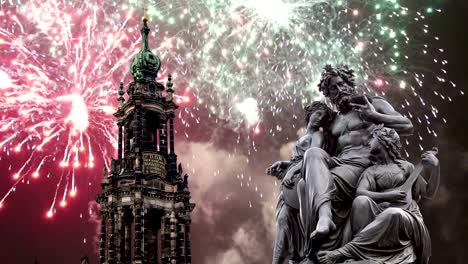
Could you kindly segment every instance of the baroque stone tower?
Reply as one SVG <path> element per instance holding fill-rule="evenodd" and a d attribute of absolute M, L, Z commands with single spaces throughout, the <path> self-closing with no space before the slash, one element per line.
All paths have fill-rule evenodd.
<path fill-rule="evenodd" d="M 110 172 L 104 171 L 102 183 L 102 193 L 97 196 L 97 201 L 101 206 L 101 225 L 99 257 L 100 263 L 117 264 L 137 263 L 156 264 L 191 263 L 190 234 L 191 212 L 195 206 L 190 200 L 187 174 L 183 175 L 182 166 L 177 164 L 177 156 L 174 150 L 174 112 L 178 107 L 173 101 L 173 85 L 170 74 L 166 83 L 167 89 L 155 80 L 161 65 L 160 59 L 150 51 L 148 43 L 148 34 L 150 30 L 147 24 L 147 18 L 143 16 L 142 39 L 142 48 L 132 61 L 130 70 L 134 78 L 127 90 L 128 98 L 125 102 L 123 82 L 121 83 L 118 93 L 119 108 L 114 115 L 117 119 L 118 133 L 118 152 L 116 160 L 112 159 Z"/>

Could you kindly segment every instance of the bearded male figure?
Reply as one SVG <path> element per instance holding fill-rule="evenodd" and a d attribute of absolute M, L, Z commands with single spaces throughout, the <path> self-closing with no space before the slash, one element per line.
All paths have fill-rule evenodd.
<path fill-rule="evenodd" d="M 328 153 L 320 148 L 313 147 L 307 150 L 304 156 L 302 166 L 302 174 L 303 180 L 299 181 L 298 189 L 300 204 L 300 214 L 306 239 L 305 254 L 311 260 L 319 249 L 336 249 L 353 239 L 350 225 L 347 221 L 359 178 L 362 172 L 371 165 L 369 142 L 375 125 L 381 124 L 396 131 L 401 135 L 411 135 L 413 128 L 411 121 L 396 111 L 385 99 L 378 97 L 358 96 L 355 91 L 355 87 L 353 71 L 346 66 L 334 67 L 326 65 L 318 88 L 323 94 L 337 108 L 338 112 L 329 129 L 336 142 L 336 151 Z M 317 246 L 316 240 L 320 242 Z"/>

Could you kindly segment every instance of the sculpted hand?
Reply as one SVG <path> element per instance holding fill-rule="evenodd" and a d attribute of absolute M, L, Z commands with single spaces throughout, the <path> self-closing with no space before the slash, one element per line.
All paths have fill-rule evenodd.
<path fill-rule="evenodd" d="M 373 118 L 377 113 L 377 112 L 374 106 L 368 101 L 367 96 L 364 96 L 365 103 L 364 105 L 360 104 L 351 103 L 351 104 L 354 108 L 354 110 L 358 112 L 363 119 L 366 120 L 371 121 Z"/>
<path fill-rule="evenodd" d="M 437 157 L 435 156 L 437 153 L 437 149 L 433 149 L 435 150 L 424 152 L 421 156 L 422 159 L 421 162 L 424 166 L 430 168 L 434 168 L 438 166 L 439 165 L 439 161 Z"/>
<path fill-rule="evenodd" d="M 378 205 L 383 209 L 385 209 L 391 206 L 391 203 L 387 202 L 383 202 Z"/>
<path fill-rule="evenodd" d="M 390 202 L 403 202 L 404 198 L 406 197 L 406 193 L 403 191 L 393 190 L 395 191 L 392 191 L 386 192 L 387 196 L 387 198 L 389 201 Z"/>
<path fill-rule="evenodd" d="M 280 171 L 282 166 L 282 162 L 280 161 L 276 161 L 276 162 L 271 165 L 271 166 L 267 168 L 265 173 L 268 175 L 276 177 L 278 176 L 278 172 Z"/>
<path fill-rule="evenodd" d="M 293 188 L 294 184 L 295 184 L 294 179 L 295 179 L 294 175 L 293 175 L 289 173 L 286 173 L 288 174 L 284 177 L 283 181 L 283 185 L 288 188 Z"/>

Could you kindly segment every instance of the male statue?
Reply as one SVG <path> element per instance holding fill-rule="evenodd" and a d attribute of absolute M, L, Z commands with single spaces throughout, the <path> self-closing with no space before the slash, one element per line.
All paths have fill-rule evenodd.
<path fill-rule="evenodd" d="M 339 111 L 328 129 L 336 142 L 336 150 L 327 152 L 320 148 L 312 147 L 305 152 L 302 165 L 302 179 L 298 184 L 298 188 L 300 207 L 300 214 L 306 240 L 304 252 L 311 260 L 319 249 L 338 249 L 353 238 L 350 225 L 345 223 L 349 214 L 359 178 L 362 172 L 371 165 L 369 143 L 375 125 L 383 124 L 383 126 L 394 129 L 401 136 L 412 134 L 413 126 L 410 120 L 399 113 L 384 99 L 379 97 L 358 96 L 355 92 L 355 87 L 353 71 L 346 66 L 333 67 L 327 64 L 322 74 L 319 89 Z"/>

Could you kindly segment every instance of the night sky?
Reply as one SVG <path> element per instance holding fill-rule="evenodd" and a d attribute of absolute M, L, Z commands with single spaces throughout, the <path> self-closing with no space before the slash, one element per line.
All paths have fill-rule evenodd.
<path fill-rule="evenodd" d="M 217 263 L 236 264 L 251 264 L 270 263 L 274 233 L 274 209 L 276 205 L 274 180 L 263 173 L 266 167 L 277 159 L 288 159 L 290 142 L 297 138 L 297 129 L 286 129 L 280 138 L 262 134 L 256 140 L 258 152 L 249 158 L 240 151 L 234 152 L 237 134 L 207 118 L 201 125 L 192 127 L 190 140 L 180 133 L 176 136 L 176 152 L 189 176 L 192 199 L 197 205 L 192 215 L 192 245 L 193 263 L 213 264 Z M 50 207 L 50 199 L 55 189 L 56 182 L 41 179 L 41 184 L 23 184 L 4 208 L 0 209 L 0 264 L 33 263 L 36 257 L 41 264 L 77 263 L 82 255 L 88 255 L 92 263 L 97 263 L 97 231 L 99 220 L 95 214 L 96 206 L 93 202 L 98 191 L 97 184 L 101 175 L 102 161 L 97 161 L 94 170 L 88 171 L 96 177 L 95 185 L 86 190 L 82 189 L 57 216 L 50 219 L 45 218 L 44 208 Z M 438 194 L 433 201 L 425 201 L 421 208 L 432 239 L 432 254 L 431 263 L 443 263 L 464 264 L 468 258 L 468 211 L 463 208 L 468 201 L 468 96 L 458 96 L 454 90 L 452 103 L 439 103 L 441 114 L 447 117 L 447 123 L 433 122 L 433 126 L 440 126 L 438 140 L 424 142 L 424 147 L 429 148 L 433 145 L 439 147 L 441 170 L 441 183 Z M 430 21 L 430 27 L 440 38 L 440 46 L 444 48 L 449 63 L 447 68 L 453 81 L 465 91 L 468 84 L 466 72 L 468 68 L 468 29 L 467 24 L 468 2 L 464 0 L 437 1 L 445 13 L 433 17 Z M 8 166 L 0 160 L 0 194 L 6 192 L 9 187 Z M 241 172 L 245 178 L 251 178 L 250 186 L 240 186 L 238 177 Z M 253 191 L 252 186 L 262 186 L 263 198 L 259 199 L 258 192 Z M 276 118 L 266 115 L 264 123 L 274 125 Z M 389 93 L 389 101 L 394 103 L 400 100 L 399 96 Z M 77 178 L 77 185 L 86 186 L 88 178 Z M 410 147 L 409 151 L 415 158 L 420 150 Z M 302 117 L 301 106 L 298 102 L 295 112 Z M 300 119 L 294 121 L 299 128 L 302 124 Z M 196 176 L 190 177 L 193 170 L 197 171 Z M 434 96 L 433 101 L 440 100 Z M 183 125 L 176 123 L 177 128 Z M 415 124 L 416 129 L 422 129 Z M 90 217 L 89 210 L 93 212 Z"/>

